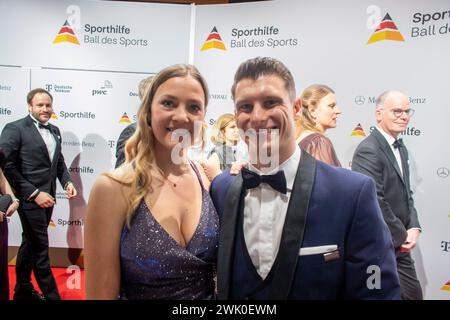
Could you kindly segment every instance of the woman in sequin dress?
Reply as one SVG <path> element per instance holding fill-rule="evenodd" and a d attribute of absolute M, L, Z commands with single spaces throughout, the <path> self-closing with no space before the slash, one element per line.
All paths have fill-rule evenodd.
<path fill-rule="evenodd" d="M 210 183 L 201 166 L 187 159 L 187 148 L 203 138 L 203 125 L 208 99 L 208 92 L 206 83 L 196 68 L 189 65 L 176 65 L 164 69 L 156 75 L 139 110 L 137 130 L 126 144 L 126 164 L 119 168 L 98 178 L 91 191 L 86 220 L 85 235 L 86 299 L 211 299 L 215 297 L 215 265 L 218 243 L 218 217 L 208 192 Z"/>
<path fill-rule="evenodd" d="M 325 85 L 316 84 L 310 86 L 304 90 L 301 96 L 297 101 L 296 108 L 298 116 L 296 120 L 296 132 L 297 142 L 301 148 L 317 159 L 332 165 L 340 167 L 341 166 L 332 143 L 325 135 L 326 130 L 336 127 L 336 121 L 341 112 L 337 105 L 335 95 L 332 89 Z"/>

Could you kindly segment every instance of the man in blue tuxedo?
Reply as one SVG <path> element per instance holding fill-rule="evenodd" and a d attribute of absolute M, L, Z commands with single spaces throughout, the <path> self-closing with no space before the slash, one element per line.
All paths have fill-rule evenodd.
<path fill-rule="evenodd" d="M 281 62 L 271 58 L 253 58 L 241 64 L 236 73 L 232 90 L 235 107 L 236 122 L 249 148 L 250 163 L 235 177 L 226 171 L 213 180 L 211 191 L 212 197 L 221 218 L 221 229 L 218 258 L 218 293 L 220 299 L 400 299 L 400 292 L 392 239 L 377 202 L 374 182 L 371 178 L 345 169 L 333 167 L 314 159 L 298 147 L 295 140 L 294 116 L 299 109 L 300 102 L 295 103 L 295 85 L 291 73 Z"/>

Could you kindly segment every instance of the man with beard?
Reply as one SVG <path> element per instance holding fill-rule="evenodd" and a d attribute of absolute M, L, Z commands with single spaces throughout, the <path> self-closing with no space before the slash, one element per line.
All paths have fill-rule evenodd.
<path fill-rule="evenodd" d="M 57 177 L 67 194 L 69 199 L 75 197 L 77 192 L 72 182 L 61 151 L 61 134 L 58 128 L 48 122 L 53 112 L 53 98 L 49 92 L 40 88 L 29 91 L 27 98 L 29 115 L 6 125 L 0 137 L 0 146 L 4 151 L 6 158 L 5 174 L 20 202 L 18 211 L 23 231 L 22 236 L 22 242 L 18 252 L 16 264 L 16 283 L 14 295 L 14 300 L 27 299 L 49 299 L 56 300 L 60 298 L 56 284 L 50 267 L 48 234 L 47 230 L 55 203 L 56 183 Z M 43 295 L 42 296 L 34 289 L 30 279 L 32 270 Z"/>

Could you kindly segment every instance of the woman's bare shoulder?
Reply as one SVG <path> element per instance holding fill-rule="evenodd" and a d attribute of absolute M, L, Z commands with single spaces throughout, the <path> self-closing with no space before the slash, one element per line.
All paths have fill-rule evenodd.
<path fill-rule="evenodd" d="M 215 176 L 220 173 L 220 168 L 218 171 L 216 167 L 217 166 L 215 166 L 203 161 L 193 161 L 194 164 L 201 176 L 204 186 L 208 191 L 210 186 L 210 185 Z"/>
<path fill-rule="evenodd" d="M 104 207 L 109 207 L 118 209 L 122 212 L 127 205 L 127 200 L 131 192 L 131 179 L 129 173 L 122 168 L 104 173 L 97 178 L 91 190 L 89 202 L 97 203 L 101 202 Z"/>

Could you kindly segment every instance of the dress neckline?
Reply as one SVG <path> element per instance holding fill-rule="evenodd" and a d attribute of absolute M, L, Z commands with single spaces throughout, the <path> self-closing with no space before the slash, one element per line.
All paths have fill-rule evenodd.
<path fill-rule="evenodd" d="M 166 237 L 178 247 L 184 250 L 188 251 L 190 245 L 193 241 L 197 234 L 203 218 L 204 214 L 204 206 L 203 208 L 205 194 L 206 190 L 203 184 L 200 174 L 197 169 L 194 163 L 189 160 L 189 162 L 199 182 L 202 193 L 201 200 L 200 213 L 197 225 L 190 239 L 186 242 L 186 246 L 184 247 L 177 241 L 175 239 L 160 223 L 153 215 L 149 205 L 147 203 L 144 197 L 141 201 L 146 209 L 147 211 L 146 215 L 152 219 L 156 224 L 159 229 L 166 235 Z"/>

